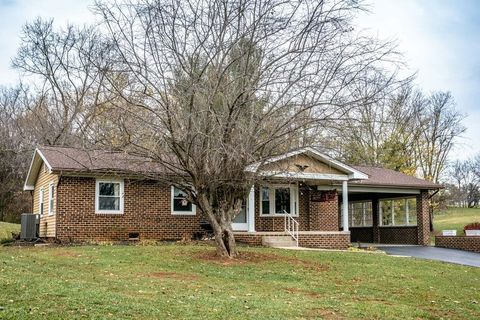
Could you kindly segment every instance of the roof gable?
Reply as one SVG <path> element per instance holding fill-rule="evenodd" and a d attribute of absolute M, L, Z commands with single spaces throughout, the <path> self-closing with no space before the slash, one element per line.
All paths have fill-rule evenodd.
<path fill-rule="evenodd" d="M 332 174 L 338 174 L 343 175 L 346 173 L 324 162 L 302 153 L 274 162 L 261 166 L 259 170 L 264 171 L 279 171 L 296 173 L 300 172 L 309 173 Z"/>
<path fill-rule="evenodd" d="M 34 153 L 27 175 L 24 185 L 24 189 L 25 191 L 29 191 L 34 190 L 37 177 L 43 164 L 45 164 L 50 172 L 51 172 L 52 168 L 42 152 L 37 148 Z"/>
<path fill-rule="evenodd" d="M 316 179 L 321 178 L 342 180 L 342 177 L 340 176 L 347 176 L 343 180 L 353 179 L 368 179 L 367 175 L 353 167 L 336 160 L 323 153 L 313 148 L 307 147 L 268 159 L 262 163 L 257 163 L 248 167 L 247 170 L 254 172 L 260 171 L 280 177 L 287 175 L 291 177 L 295 177 L 307 179 Z M 302 171 L 301 167 L 295 168 L 296 164 L 303 165 L 308 165 L 309 167 Z M 296 163 L 300 159 L 300 163 Z"/>

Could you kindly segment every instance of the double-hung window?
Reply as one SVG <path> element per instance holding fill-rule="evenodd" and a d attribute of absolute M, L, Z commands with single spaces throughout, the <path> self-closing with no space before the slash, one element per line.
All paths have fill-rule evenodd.
<path fill-rule="evenodd" d="M 48 213 L 51 215 L 55 214 L 54 213 L 54 185 L 55 184 L 51 183 L 49 185 L 49 206 Z"/>
<path fill-rule="evenodd" d="M 171 215 L 196 215 L 196 209 L 195 205 L 188 201 L 186 193 L 180 189 L 172 185 L 171 190 Z"/>
<path fill-rule="evenodd" d="M 123 180 L 96 180 L 96 213 L 119 214 L 123 213 L 123 193 L 124 185 Z"/>
<path fill-rule="evenodd" d="M 266 216 L 283 215 L 286 213 L 298 216 L 298 187 L 295 185 L 271 185 L 269 186 L 260 186 L 260 211 L 262 216 Z"/>
<path fill-rule="evenodd" d="M 41 188 L 39 191 L 39 214 L 42 215 L 44 214 L 44 188 Z"/>

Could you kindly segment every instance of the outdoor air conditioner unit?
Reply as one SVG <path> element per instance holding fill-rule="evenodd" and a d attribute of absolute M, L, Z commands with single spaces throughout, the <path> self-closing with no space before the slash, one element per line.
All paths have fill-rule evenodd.
<path fill-rule="evenodd" d="M 39 222 L 40 218 L 38 214 L 23 213 L 21 216 L 21 230 L 20 239 L 25 240 L 29 241 L 34 240 L 38 238 L 39 230 Z"/>

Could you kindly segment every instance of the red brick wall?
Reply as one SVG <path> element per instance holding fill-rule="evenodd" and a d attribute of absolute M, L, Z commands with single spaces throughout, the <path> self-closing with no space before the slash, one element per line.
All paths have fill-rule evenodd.
<path fill-rule="evenodd" d="M 161 185 L 153 181 L 146 181 L 124 180 L 124 214 L 95 214 L 95 178 L 79 177 L 67 177 L 63 176 L 58 187 L 57 239 L 61 241 L 120 241 L 127 240 L 129 232 L 139 232 L 141 239 L 174 240 L 191 237 L 193 233 L 202 231 L 199 225 L 200 213 L 195 216 L 187 216 L 171 215 L 170 202 L 170 187 Z M 310 203 L 310 191 L 306 188 L 299 188 L 299 217 L 300 231 L 320 230 L 325 231 L 338 231 L 338 199 L 327 202 Z M 257 187 L 255 201 L 255 225 L 256 231 L 284 231 L 284 217 L 260 217 L 259 198 L 259 191 Z M 311 229 L 312 220 L 315 226 Z"/>
<path fill-rule="evenodd" d="M 417 244 L 418 239 L 417 234 L 417 227 L 414 226 L 410 227 L 379 227 L 379 243 L 392 244 Z"/>
<path fill-rule="evenodd" d="M 238 243 L 242 243 L 254 246 L 261 246 L 262 244 L 262 238 L 263 236 L 259 234 L 249 234 L 245 232 L 244 234 L 236 233 L 235 235 L 235 239 Z"/>
<path fill-rule="evenodd" d="M 310 202 L 309 206 L 310 220 L 310 230 L 333 231 L 339 231 L 339 205 L 338 196 L 336 193 L 334 198 L 328 201 L 320 202 Z M 320 191 L 314 191 L 314 193 L 319 194 L 322 192 Z"/>
<path fill-rule="evenodd" d="M 312 248 L 333 249 L 341 249 L 346 250 L 350 245 L 350 233 L 337 233 L 333 234 L 299 234 L 299 246 L 304 247 Z"/>
<path fill-rule="evenodd" d="M 429 196 L 428 191 L 421 191 L 416 200 L 417 204 L 417 244 L 426 246 L 430 244 L 430 217 Z"/>
<path fill-rule="evenodd" d="M 128 240 L 128 232 L 138 232 L 141 239 L 172 240 L 180 239 L 184 237 L 190 238 L 194 232 L 201 231 L 199 224 L 200 212 L 195 216 L 186 216 L 172 215 L 170 207 L 170 187 L 162 185 L 152 181 L 142 181 L 124 180 L 124 214 L 95 214 L 95 178 L 69 177 L 62 177 L 58 189 L 57 220 L 57 238 L 61 241 L 117 241 Z"/>
<path fill-rule="evenodd" d="M 351 233 L 351 242 L 358 242 L 373 243 L 373 227 L 350 227 L 349 229 Z"/>
<path fill-rule="evenodd" d="M 299 234 L 299 246 L 304 247 L 312 248 L 333 249 L 347 249 L 350 245 L 350 235 L 347 233 L 334 233 L 328 234 Z M 243 243 L 251 245 L 258 246 L 262 245 L 262 234 L 252 234 L 244 233 L 246 234 L 236 233 L 235 238 L 239 243 Z"/>
<path fill-rule="evenodd" d="M 480 236 L 435 236 L 435 246 L 438 247 L 457 249 L 469 251 L 476 252 L 480 253 Z"/>

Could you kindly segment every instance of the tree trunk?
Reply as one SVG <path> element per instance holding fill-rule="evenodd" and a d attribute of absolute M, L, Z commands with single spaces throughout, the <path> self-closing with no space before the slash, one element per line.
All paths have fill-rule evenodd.
<path fill-rule="evenodd" d="M 214 232 L 217 249 L 217 255 L 223 257 L 234 258 L 238 253 L 236 249 L 236 244 L 235 240 L 231 226 L 228 226 L 217 224 L 217 228 L 212 224 Z"/>
<path fill-rule="evenodd" d="M 232 258 L 236 257 L 238 253 L 236 249 L 236 244 L 232 228 L 231 227 L 231 222 L 226 211 L 218 208 L 213 208 L 208 200 L 208 197 L 205 195 L 198 195 L 197 199 L 204 213 L 208 219 L 212 227 L 214 233 L 217 252 L 217 256 Z"/>

